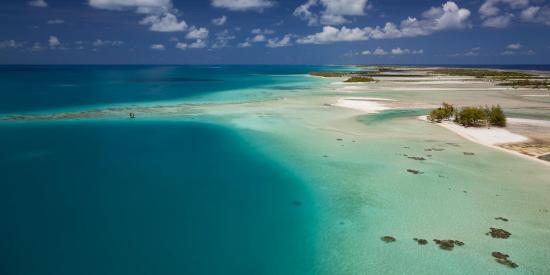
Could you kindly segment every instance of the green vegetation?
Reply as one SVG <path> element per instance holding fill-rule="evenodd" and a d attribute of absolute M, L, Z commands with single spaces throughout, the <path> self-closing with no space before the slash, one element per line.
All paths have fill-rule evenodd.
<path fill-rule="evenodd" d="M 506 125 L 506 117 L 500 105 L 496 105 L 498 106 L 492 106 L 489 111 L 488 115 L 488 119 L 490 124 L 491 125 L 499 127 L 505 127 Z M 487 106 L 486 109 L 488 109 Z"/>
<path fill-rule="evenodd" d="M 515 88 L 521 87 L 525 87 L 539 89 L 544 89 L 542 88 L 550 89 L 550 82 L 548 76 L 541 76 L 533 74 L 521 72 L 478 69 L 469 69 L 447 68 L 442 69 L 437 69 L 432 71 L 433 73 L 450 75 L 455 76 L 470 76 L 478 78 L 484 78 L 499 81 L 501 82 L 497 85 L 504 86 L 511 86 Z"/>
<path fill-rule="evenodd" d="M 439 74 L 443 74 L 455 76 L 470 76 L 478 78 L 489 78 L 493 79 L 504 80 L 518 78 L 522 79 L 527 78 L 536 77 L 536 75 L 527 73 L 510 71 L 500 71 L 480 69 L 470 69 L 448 68 L 439 69 L 433 70 L 433 72 Z"/>
<path fill-rule="evenodd" d="M 445 102 L 441 105 L 443 106 L 433 110 L 432 110 L 428 116 L 428 119 L 433 122 L 440 122 L 443 120 L 449 120 L 454 114 L 455 110 L 454 106 Z"/>
<path fill-rule="evenodd" d="M 431 121 L 440 123 L 444 120 L 450 120 L 454 115 L 454 121 L 466 127 L 493 126 L 502 127 L 506 127 L 506 117 L 502 109 L 499 105 L 488 107 L 489 106 L 481 107 L 465 107 L 460 110 L 456 109 L 453 105 L 447 103 L 443 103 L 442 106 L 431 111 L 427 118 Z"/>
<path fill-rule="evenodd" d="M 476 127 L 484 125 L 487 125 L 486 121 L 486 113 L 484 109 L 480 107 L 465 107 L 455 114 L 455 122 L 467 127 Z"/>
<path fill-rule="evenodd" d="M 550 81 L 546 80 L 535 80 L 523 79 L 519 79 L 517 80 L 511 80 L 506 82 L 500 83 L 497 85 L 504 86 L 511 86 L 515 88 L 521 87 L 525 87 L 541 89 L 543 88 L 550 89 Z"/>
<path fill-rule="evenodd" d="M 328 77 L 347 77 L 349 78 L 343 82 L 352 83 L 358 83 L 375 82 L 375 81 L 372 77 L 368 76 L 370 72 L 364 72 L 358 71 L 360 72 L 310 72 L 309 74 L 313 76 Z"/>
<path fill-rule="evenodd" d="M 349 73 L 347 72 L 310 72 L 309 74 L 313 76 L 328 77 L 343 77 L 349 75 Z"/>
<path fill-rule="evenodd" d="M 343 82 L 346 82 L 351 83 L 360 82 L 364 83 L 365 82 L 372 82 L 376 81 L 371 77 L 359 76 L 353 76 Z"/>

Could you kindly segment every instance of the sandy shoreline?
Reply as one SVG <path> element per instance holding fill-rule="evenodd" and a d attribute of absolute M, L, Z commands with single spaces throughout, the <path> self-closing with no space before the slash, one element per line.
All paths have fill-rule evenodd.
<path fill-rule="evenodd" d="M 394 101 L 390 99 L 381 98 L 365 97 L 355 97 L 353 98 L 344 98 L 338 99 L 337 103 L 331 105 L 341 107 L 348 108 L 361 111 L 367 113 L 378 113 L 378 112 L 391 109 L 381 102 Z"/>
<path fill-rule="evenodd" d="M 530 141 L 529 137 L 528 137 L 511 132 L 504 128 L 493 127 L 489 128 L 481 127 L 464 127 L 451 122 L 441 122 L 436 124 L 441 126 L 470 141 L 498 150 L 505 152 L 527 159 L 532 160 L 545 165 L 550 166 L 550 162 L 542 160 L 536 157 L 527 155 L 514 150 L 498 146 L 503 145 L 517 143 L 522 143 Z M 540 123 L 545 121 L 524 119 L 515 119 L 516 123 L 519 121 L 526 123 Z M 428 122 L 427 116 L 419 116 L 418 119 Z"/>

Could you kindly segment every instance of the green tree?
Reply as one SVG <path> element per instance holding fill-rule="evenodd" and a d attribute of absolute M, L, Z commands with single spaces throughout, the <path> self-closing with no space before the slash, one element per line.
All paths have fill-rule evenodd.
<path fill-rule="evenodd" d="M 489 116 L 488 120 L 491 125 L 501 127 L 505 127 L 506 125 L 506 117 L 500 105 L 496 105 L 496 106 L 493 105 L 490 110 L 489 112 Z"/>

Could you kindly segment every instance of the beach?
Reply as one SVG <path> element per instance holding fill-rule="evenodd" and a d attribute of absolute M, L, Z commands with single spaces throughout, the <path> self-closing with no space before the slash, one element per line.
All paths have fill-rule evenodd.
<path fill-rule="evenodd" d="M 392 72 L 385 76 L 375 76 L 372 83 L 345 83 L 339 78 L 312 77 L 304 73 L 281 77 L 271 76 L 274 85 L 217 92 L 198 97 L 171 99 L 152 103 L 112 104 L 35 112 L 11 112 L 2 116 L 1 125 L 47 125 L 51 123 L 120 123 L 137 126 L 146 123 L 207 123 L 233 130 L 250 153 L 268 158 L 295 178 L 302 194 L 293 199 L 284 195 L 284 204 L 292 206 L 289 211 L 309 211 L 301 214 L 314 216 L 305 229 L 307 242 L 312 248 L 296 274 L 408 274 L 542 274 L 550 272 L 546 259 L 550 254 L 550 224 L 549 220 L 550 172 L 547 162 L 536 157 L 546 154 L 544 147 L 548 142 L 548 111 L 550 107 L 546 90 L 497 86 L 495 82 L 471 77 L 429 74 L 425 69 L 409 68 L 401 72 Z M 449 102 L 457 106 L 500 105 L 509 116 L 507 128 L 465 128 L 449 122 L 432 123 L 419 118 L 444 102 Z M 510 268 L 495 261 L 491 253 L 496 251 L 508 254 L 519 267 Z M 458 240 L 465 244 L 449 250 L 441 249 L 433 240 Z M 486 235 L 491 228 L 504 229 L 512 234 L 508 239 L 499 239 Z M 519 151 L 518 144 L 531 148 L 532 156 Z M 388 243 L 381 240 L 382 236 L 393 236 L 397 241 Z M 246 188 L 262 183 L 261 178 L 276 172 L 268 172 Z M 428 245 L 419 245 L 413 238 L 428 240 Z M 285 228 L 285 224 L 275 223 L 274 227 Z M 135 113 L 135 118 L 129 118 L 128 113 Z M 300 217 L 291 220 L 299 223 Z"/>

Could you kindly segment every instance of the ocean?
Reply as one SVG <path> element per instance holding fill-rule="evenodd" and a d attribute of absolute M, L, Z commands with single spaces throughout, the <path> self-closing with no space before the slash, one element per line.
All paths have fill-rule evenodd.
<path fill-rule="evenodd" d="M 491 102 L 501 94 L 493 90 L 483 93 L 477 90 L 416 90 L 345 86 L 339 80 L 310 77 L 308 71 L 354 70 L 347 66 L 203 66 L 0 66 L 0 114 L 42 114 L 102 110 L 105 115 L 56 120 L 0 120 L 0 274 L 43 274 L 47 275 L 102 274 L 549 274 L 550 236 L 549 215 L 550 171 L 543 165 L 471 142 L 443 128 L 417 119 L 426 109 L 400 109 L 365 115 L 356 110 L 333 106 L 340 97 L 380 97 L 406 102 L 422 102 L 426 98 L 449 99 L 466 98 L 476 102 Z M 508 254 L 520 266 L 513 270 L 494 261 L 492 250 Z M 466 244 L 448 252 L 437 247 L 432 239 L 460 240 Z M 513 233 L 509 240 L 494 239 L 486 235 L 490 227 L 503 228 Z M 129 118 L 123 107 L 138 110 L 135 119 Z M 395 244 L 380 241 L 386 235 L 397 238 Z M 421 247 L 412 238 L 428 239 L 429 244 Z M 410 174 L 409 169 L 419 170 L 419 174 Z M 494 218 L 505 217 L 509 223 Z"/>
<path fill-rule="evenodd" d="M 317 215 L 315 201 L 303 179 L 265 154 L 257 152 L 242 135 L 230 128 L 202 121 L 168 121 L 151 119 L 146 121 L 132 120 L 75 121 L 24 123 L 0 123 L 0 221 L 0 274 L 286 274 L 310 271 L 313 265 L 313 238 Z M 319 67 L 309 66 L 27 66 L 1 66 L 0 71 L 0 113 L 37 113 L 55 110 L 76 110 L 116 104 L 147 104 L 170 101 L 246 100 L 247 94 L 268 90 L 274 92 L 305 87 L 313 80 L 302 75 Z"/>

